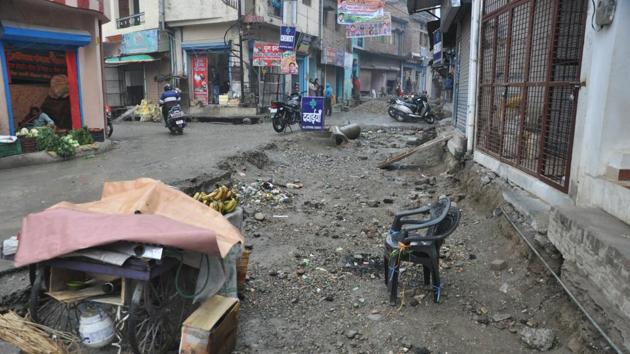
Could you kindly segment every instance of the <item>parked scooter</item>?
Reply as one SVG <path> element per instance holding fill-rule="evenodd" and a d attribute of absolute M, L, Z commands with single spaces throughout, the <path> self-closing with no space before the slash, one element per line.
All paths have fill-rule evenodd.
<path fill-rule="evenodd" d="M 431 124 L 435 123 L 435 118 L 432 112 L 426 94 L 412 96 L 410 100 L 403 100 L 397 97 L 393 97 L 390 101 L 390 104 L 388 108 L 388 112 L 389 116 L 401 122 L 408 121 L 416 121 L 423 119 L 426 123 Z"/>
<path fill-rule="evenodd" d="M 272 118 L 272 125 L 274 130 L 279 133 L 284 132 L 284 131 L 288 125 L 291 130 L 291 125 L 295 124 L 300 122 L 300 118 L 301 110 L 300 106 L 301 102 L 301 93 L 294 92 L 289 97 L 286 103 L 278 101 L 271 101 L 270 114 Z"/>

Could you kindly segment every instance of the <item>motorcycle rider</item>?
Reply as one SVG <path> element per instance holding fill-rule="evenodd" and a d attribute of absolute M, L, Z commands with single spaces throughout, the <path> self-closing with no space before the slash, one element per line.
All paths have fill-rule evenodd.
<path fill-rule="evenodd" d="M 169 83 L 164 86 L 164 91 L 161 95 L 159 100 L 159 104 L 162 109 L 162 113 L 165 124 L 165 126 L 168 126 L 168 113 L 171 108 L 179 104 L 181 99 L 180 93 L 178 89 L 173 89 Z"/>

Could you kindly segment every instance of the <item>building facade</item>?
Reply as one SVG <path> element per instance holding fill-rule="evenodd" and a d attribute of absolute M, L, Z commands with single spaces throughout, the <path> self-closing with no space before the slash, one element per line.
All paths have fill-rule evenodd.
<path fill-rule="evenodd" d="M 409 3 L 411 10 L 441 7 L 440 31 L 453 50 L 456 71 L 454 121 L 458 131 L 467 138 L 467 148 L 477 162 L 550 205 L 548 238 L 563 256 L 562 277 L 596 315 L 599 322 L 620 347 L 630 348 L 630 256 L 627 251 L 630 247 L 630 208 L 630 139 L 626 138 L 630 123 L 626 116 L 628 108 L 626 79 L 630 73 L 626 63 L 630 50 L 630 43 L 625 38 L 630 28 L 630 3 L 603 1 L 596 9 L 590 1 L 559 0 L 499 1 L 462 1 L 454 8 L 450 1 L 416 0 Z"/>
<path fill-rule="evenodd" d="M 74 129 L 85 126 L 101 130 L 104 126 L 104 102 L 101 71 L 100 25 L 108 21 L 108 12 L 101 0 L 84 3 L 72 3 L 61 0 L 27 0 L 16 2 L 0 2 L 0 134 L 9 134 L 14 135 L 19 125 L 32 106 L 39 107 L 53 119 L 59 128 Z M 61 92 L 51 93 L 51 85 L 62 88 Z"/>

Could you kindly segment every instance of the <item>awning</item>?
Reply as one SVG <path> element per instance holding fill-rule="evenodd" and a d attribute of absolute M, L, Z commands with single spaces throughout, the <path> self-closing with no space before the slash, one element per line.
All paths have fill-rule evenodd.
<path fill-rule="evenodd" d="M 21 44 L 37 44 L 38 46 L 53 47 L 80 47 L 88 45 L 92 39 L 90 33 L 86 31 L 77 31 L 58 28 L 39 26 L 35 26 L 7 21 L 0 22 L 0 40 L 12 43 L 18 46 Z"/>
<path fill-rule="evenodd" d="M 223 42 L 211 42 L 191 41 L 186 42 L 182 42 L 182 49 L 189 51 L 196 51 L 219 52 L 223 52 L 229 49 L 229 45 L 227 45 Z"/>
<path fill-rule="evenodd" d="M 139 54 L 137 55 L 132 55 L 106 58 L 105 61 L 106 64 L 112 64 L 116 65 L 116 64 L 120 65 L 134 63 L 152 62 L 153 61 L 160 60 L 149 55 L 143 54 Z"/>
<path fill-rule="evenodd" d="M 409 14 L 412 14 L 427 9 L 431 9 L 437 7 L 438 7 L 442 4 L 442 0 L 407 0 L 407 5 Z"/>

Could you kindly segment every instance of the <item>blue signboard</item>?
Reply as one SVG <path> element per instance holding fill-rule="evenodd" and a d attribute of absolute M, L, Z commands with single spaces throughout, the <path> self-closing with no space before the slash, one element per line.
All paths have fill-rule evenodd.
<path fill-rule="evenodd" d="M 279 49 L 282 50 L 293 50 L 295 41 L 296 33 L 296 28 L 288 26 L 281 26 L 280 34 Z"/>
<path fill-rule="evenodd" d="M 158 51 L 158 29 L 146 30 L 127 33 L 122 35 L 122 41 L 121 50 L 122 54 L 140 54 L 156 52 Z"/>
<path fill-rule="evenodd" d="M 324 117 L 323 113 L 324 101 L 324 97 L 317 97 L 307 96 L 302 98 L 301 105 L 301 128 L 305 130 L 324 130 Z"/>
<path fill-rule="evenodd" d="M 440 31 L 436 30 L 433 34 L 434 43 L 433 48 L 433 63 L 434 65 L 441 64 L 442 62 L 442 35 Z"/>

